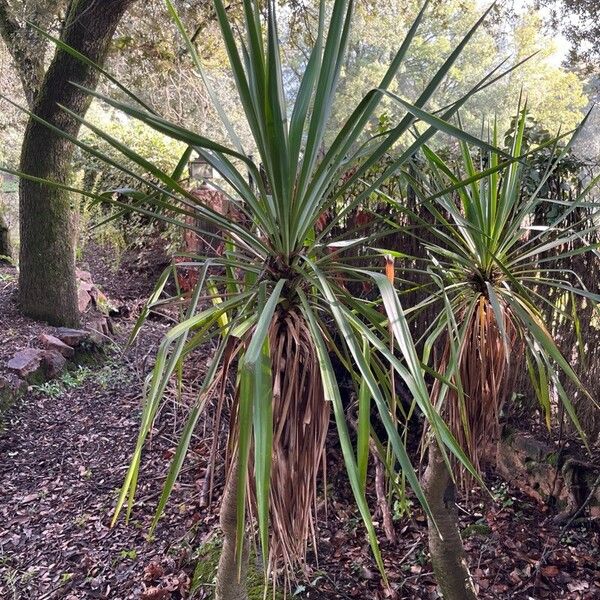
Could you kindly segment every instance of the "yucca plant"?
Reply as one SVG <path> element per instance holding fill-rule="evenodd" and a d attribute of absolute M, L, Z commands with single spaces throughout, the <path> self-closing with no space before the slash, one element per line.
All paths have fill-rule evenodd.
<path fill-rule="evenodd" d="M 70 114 L 161 183 L 149 182 L 154 192 L 141 198 L 132 192 L 133 206 L 145 214 L 159 214 L 171 223 L 197 230 L 186 217 L 198 216 L 215 226 L 220 233 L 206 233 L 223 244 L 223 253 L 205 257 L 191 257 L 183 266 L 199 269 L 198 283 L 187 302 L 187 311 L 162 341 L 148 386 L 136 448 L 116 508 L 115 520 L 125 506 L 132 511 L 144 444 L 170 379 L 200 346 L 213 342 L 215 350 L 207 365 L 200 393 L 185 424 L 159 503 L 155 524 L 161 515 L 183 463 L 198 420 L 215 393 L 223 397 L 227 376 L 235 374 L 235 393 L 231 408 L 228 474 L 221 509 L 224 543 L 217 584 L 217 598 L 243 598 L 248 506 L 257 520 L 263 562 L 267 571 L 287 564 L 289 572 L 303 564 L 309 538 L 314 534 L 317 481 L 332 408 L 349 481 L 378 566 L 384 570 L 365 494 L 372 403 L 386 435 L 375 444 L 389 446 L 389 469 L 399 468 L 430 517 L 431 512 L 404 446 L 390 369 L 403 379 L 424 416 L 447 464 L 446 447 L 458 463 L 477 475 L 431 401 L 424 376 L 427 367 L 420 361 L 390 273 L 385 274 L 383 256 L 375 249 L 379 233 L 350 231 L 333 238 L 331 234 L 349 213 L 406 163 L 438 130 L 489 152 L 495 148 L 448 123 L 467 99 L 502 76 L 501 65 L 457 101 L 433 115 L 424 108 L 484 18 L 485 13 L 450 54 L 417 99 L 411 102 L 387 91 L 403 61 L 425 13 L 426 3 L 397 51 L 378 88 L 369 91 L 338 132 L 328 132 L 328 121 L 346 50 L 354 3 L 350 0 L 334 0 L 330 8 L 321 0 L 316 40 L 294 100 L 285 97 L 275 1 L 268 0 L 263 14 L 254 0 L 244 0 L 240 39 L 236 36 L 222 0 L 213 3 L 237 89 L 253 140 L 253 147 L 245 149 L 204 76 L 199 56 L 172 4 L 165 2 L 207 87 L 231 141 L 230 148 L 163 119 L 122 85 L 118 87 L 134 101 L 133 105 L 87 90 L 97 98 L 160 132 L 186 143 L 190 148 L 171 177 L 123 144 L 74 114 Z M 221 188 L 235 217 L 221 214 L 204 205 L 179 182 L 179 173 L 193 149 L 220 174 Z M 391 130 L 369 139 L 364 132 L 385 94 L 407 112 Z M 404 144 L 382 173 L 353 200 L 342 202 L 344 192 L 399 142 Z M 357 443 L 351 443 L 338 378 L 352 382 L 359 398 Z M 353 297 L 344 282 L 373 281 L 380 294 L 376 301 L 366 301 Z M 68 138 L 84 150 L 140 180 L 140 176 L 81 141 Z M 140 319 L 138 326 L 160 299 L 170 273 L 166 270 Z M 119 203 L 112 195 L 74 190 L 95 201 Z M 361 267 L 344 258 L 345 250 L 361 248 Z M 421 130 L 405 142 L 405 135 L 420 120 Z M 321 218 L 326 210 L 333 216 L 324 228 Z M 331 366 L 334 354 L 345 375 Z M 352 167 L 352 175 L 340 186 L 340 178 Z M 324 150 L 325 133 L 334 142 Z M 81 60 L 88 60 L 63 45 Z"/>
<path fill-rule="evenodd" d="M 444 161 L 426 144 L 422 149 L 429 175 L 421 178 L 405 175 L 433 219 L 433 225 L 426 225 L 427 237 L 424 243 L 428 258 L 423 268 L 431 282 L 431 294 L 415 311 L 437 304 L 440 314 L 430 325 L 423 339 L 424 360 L 447 379 L 437 379 L 432 386 L 431 401 L 446 419 L 452 432 L 477 470 L 492 454 L 499 437 L 499 416 L 504 402 L 511 397 L 518 371 L 527 368 L 547 426 L 551 427 L 551 391 L 552 387 L 581 435 L 586 440 L 570 400 L 563 387 L 564 377 L 571 381 L 585 394 L 577 377 L 550 334 L 552 323 L 544 323 L 544 308 L 550 305 L 557 318 L 574 320 L 575 328 L 577 315 L 563 311 L 564 300 L 577 293 L 596 305 L 600 297 L 586 289 L 573 271 L 545 268 L 556 255 L 571 259 L 596 248 L 585 241 L 590 230 L 588 219 L 575 224 L 569 217 L 578 207 L 590 206 L 588 195 L 597 182 L 593 180 L 573 202 L 554 201 L 539 194 L 569 149 L 578 131 L 569 133 L 569 141 L 561 146 L 561 135 L 524 154 L 522 145 L 527 113 L 526 107 L 519 106 L 517 127 L 507 159 L 496 152 L 475 152 L 462 141 L 459 170 Z M 454 478 L 434 439 L 430 439 L 427 468 L 422 483 L 435 523 L 430 520 L 430 549 L 436 577 L 446 600 L 476 597 L 469 577 L 454 510 Z M 531 161 L 539 159 L 541 149 L 550 156 L 536 189 L 531 191 L 526 184 Z M 551 222 L 535 222 L 544 207 L 553 207 Z M 497 146 L 497 132 L 494 124 L 490 142 Z M 461 480 L 468 485 L 473 481 L 469 474 Z"/>

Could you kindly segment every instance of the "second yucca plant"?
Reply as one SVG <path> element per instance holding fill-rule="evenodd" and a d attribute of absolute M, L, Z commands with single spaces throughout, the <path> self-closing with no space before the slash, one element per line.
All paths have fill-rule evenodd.
<path fill-rule="evenodd" d="M 555 256 L 574 257 L 591 249 L 585 240 L 590 226 L 588 221 L 574 223 L 567 217 L 588 202 L 587 196 L 597 182 L 593 180 L 571 204 L 541 196 L 545 184 L 571 146 L 577 132 L 572 132 L 564 146 L 557 137 L 528 152 L 522 151 L 527 109 L 519 106 L 518 126 L 504 157 L 495 151 L 474 153 L 467 143 L 460 143 L 461 156 L 459 169 L 444 161 L 427 145 L 422 148 L 429 175 L 416 178 L 407 173 L 406 177 L 433 218 L 433 224 L 426 227 L 427 237 L 423 242 L 427 255 L 423 269 L 431 284 L 431 295 L 421 303 L 420 309 L 437 304 L 439 312 L 423 338 L 424 360 L 447 378 L 435 380 L 430 400 L 447 420 L 453 433 L 477 470 L 492 455 L 499 438 L 499 416 L 504 402 L 511 397 L 518 371 L 527 368 L 547 426 L 551 423 L 550 390 L 552 386 L 583 439 L 583 433 L 562 382 L 567 377 L 584 393 L 576 375 L 551 335 L 552 323 L 545 323 L 543 307 L 550 306 L 559 318 L 577 319 L 561 309 L 560 299 L 576 293 L 597 304 L 600 297 L 584 288 L 573 272 L 544 268 Z M 461 600 L 475 597 L 459 535 L 453 501 L 454 477 L 435 440 L 429 440 L 429 459 L 423 485 L 434 520 L 430 521 L 430 548 L 436 576 L 446 600 Z M 544 149 L 550 156 L 536 190 L 530 191 L 524 183 L 531 163 Z M 555 216 L 548 223 L 536 223 L 536 216 L 552 205 Z M 498 145 L 495 125 L 490 135 L 492 145 Z M 472 483 L 472 476 L 462 474 L 462 483 Z"/>

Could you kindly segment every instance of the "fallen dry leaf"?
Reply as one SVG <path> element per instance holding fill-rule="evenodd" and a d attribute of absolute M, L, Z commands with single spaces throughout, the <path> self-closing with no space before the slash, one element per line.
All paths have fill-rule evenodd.
<path fill-rule="evenodd" d="M 542 574 L 547 577 L 554 577 L 558 575 L 559 574 L 559 570 L 557 566 L 553 565 L 547 565 L 541 569 Z"/>
<path fill-rule="evenodd" d="M 141 596 L 141 600 L 165 600 L 171 596 L 170 592 L 164 588 L 152 587 L 143 592 Z"/>
<path fill-rule="evenodd" d="M 144 581 L 156 581 L 160 579 L 164 574 L 164 570 L 161 565 L 156 562 L 157 561 L 152 561 L 145 567 L 144 572 Z"/>

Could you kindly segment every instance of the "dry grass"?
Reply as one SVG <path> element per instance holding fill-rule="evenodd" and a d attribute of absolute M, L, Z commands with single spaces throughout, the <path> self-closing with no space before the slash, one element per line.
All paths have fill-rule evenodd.
<path fill-rule="evenodd" d="M 481 470 L 482 463 L 499 438 L 499 417 L 502 406 L 514 386 L 514 379 L 524 355 L 524 345 L 514 324 L 509 311 L 505 306 L 501 308 L 506 339 L 504 339 L 496 321 L 496 317 L 488 299 L 483 293 L 479 298 L 475 310 L 470 314 L 458 359 L 458 377 L 451 378 L 458 390 L 449 389 L 443 409 L 446 415 L 451 431 L 477 470 Z M 449 347 L 447 343 L 439 367 L 441 373 L 448 373 Z M 432 399 L 437 402 L 442 387 L 437 380 L 432 389 Z"/>
<path fill-rule="evenodd" d="M 330 404 L 325 402 L 318 359 L 307 325 L 301 315 L 294 308 L 275 312 L 269 331 L 273 385 L 273 441 L 270 496 L 270 514 L 271 536 L 268 561 L 270 572 L 275 574 L 283 569 L 286 579 L 304 564 L 309 541 L 315 539 L 315 518 L 317 507 L 317 483 L 320 470 L 325 478 L 324 448 L 330 417 Z M 250 491 L 250 512 L 257 515 L 256 494 L 253 483 L 253 474 L 249 473 Z M 235 446 L 237 427 L 232 422 L 230 447 Z M 237 398 L 232 415 L 237 412 Z"/>

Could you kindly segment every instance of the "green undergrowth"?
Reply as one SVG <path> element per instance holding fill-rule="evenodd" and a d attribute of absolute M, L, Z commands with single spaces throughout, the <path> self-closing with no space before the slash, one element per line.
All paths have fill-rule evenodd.
<path fill-rule="evenodd" d="M 33 391 L 50 398 L 59 398 L 68 390 L 78 388 L 90 377 L 92 373 L 91 369 L 86 366 L 80 365 L 73 369 L 67 369 L 61 373 L 58 378 L 51 380 L 32 386 Z"/>
<path fill-rule="evenodd" d="M 76 353 L 75 363 L 69 362 L 67 367 L 54 379 L 46 380 L 44 374 L 40 372 L 37 376 L 28 380 L 29 389 L 35 394 L 58 400 L 69 391 L 80 388 L 88 382 L 92 382 L 99 389 L 106 390 L 127 382 L 131 379 L 131 374 L 125 365 L 119 362 L 118 358 L 104 351 L 99 351 L 96 346 L 93 352 L 83 350 Z M 26 389 L 16 390 L 9 386 L 0 384 L 0 432 L 5 429 L 4 416 L 7 410 L 19 399 L 24 395 Z"/>
<path fill-rule="evenodd" d="M 196 551 L 194 557 L 196 564 L 192 579 L 191 587 L 192 597 L 196 597 L 197 593 L 201 591 L 209 595 L 199 597 L 213 600 L 215 596 L 215 588 L 217 569 L 223 541 L 219 535 L 211 535 Z M 249 600 L 263 600 L 265 596 L 264 584 L 264 576 L 254 549 L 252 549 L 250 555 L 248 577 L 247 583 Z M 268 599 L 283 600 L 283 593 L 278 590 L 274 594 L 270 586 L 265 595 Z"/>
<path fill-rule="evenodd" d="M 3 417 L 4 413 L 8 410 L 13 403 L 15 399 L 15 392 L 8 388 L 0 388 L 0 433 L 4 431 L 5 427 Z"/>
<path fill-rule="evenodd" d="M 81 364 L 64 370 L 57 378 L 32 386 L 33 391 L 51 398 L 59 398 L 68 391 L 79 388 L 90 380 L 98 387 L 102 389 L 108 389 L 127 381 L 130 376 L 125 367 L 117 361 L 110 359 L 101 362 L 97 357 L 85 364 Z"/>
<path fill-rule="evenodd" d="M 467 539 L 474 536 L 489 536 L 491 533 L 491 528 L 487 524 L 478 522 L 468 525 L 461 531 L 461 535 L 462 539 Z"/>

